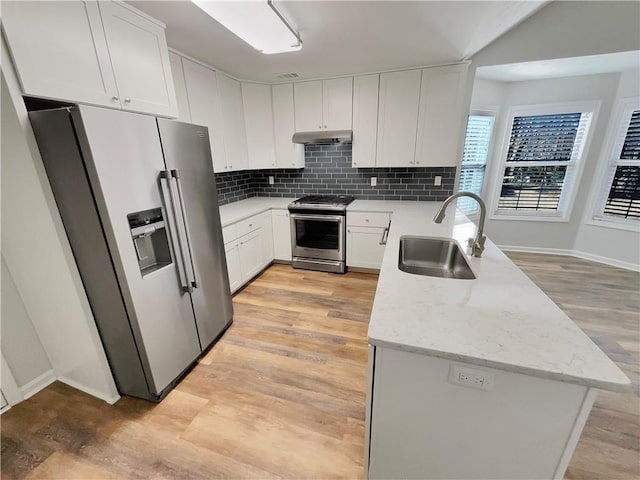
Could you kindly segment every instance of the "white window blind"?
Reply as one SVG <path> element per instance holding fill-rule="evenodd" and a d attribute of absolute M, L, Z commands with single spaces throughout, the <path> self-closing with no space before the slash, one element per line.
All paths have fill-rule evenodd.
<path fill-rule="evenodd" d="M 624 223 L 631 221 L 638 222 L 640 218 L 640 100 L 630 99 L 627 101 L 620 120 L 612 154 L 605 172 L 603 187 L 599 197 L 596 218 L 618 221 Z"/>
<path fill-rule="evenodd" d="M 576 165 L 582 155 L 593 112 L 570 111 L 565 113 L 554 113 L 531 115 L 513 115 L 512 121 L 496 212 L 497 214 L 516 215 L 561 216 L 565 213 L 571 194 L 576 173 Z"/>
<path fill-rule="evenodd" d="M 490 143 L 494 121 L 494 116 L 486 115 L 479 115 L 472 114 L 468 118 L 459 185 L 459 191 L 468 191 L 481 195 L 483 190 L 485 172 L 488 156 Z M 463 197 L 458 200 L 457 208 L 463 211 L 470 212 L 477 210 L 478 206 L 476 202 L 469 198 Z"/>

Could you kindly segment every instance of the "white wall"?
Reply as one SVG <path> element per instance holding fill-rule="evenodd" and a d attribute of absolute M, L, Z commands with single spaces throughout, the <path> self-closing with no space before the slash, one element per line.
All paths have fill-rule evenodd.
<path fill-rule="evenodd" d="M 24 387 L 35 380 L 52 372 L 52 367 L 30 319 L 20 296 L 3 259 L 1 259 L 1 296 L 2 300 L 1 309 L 1 349 L 16 382 L 18 387 Z"/>
<path fill-rule="evenodd" d="M 57 378 L 88 393 L 111 402 L 119 398 L 79 275 L 46 176 L 24 105 L 21 100 L 18 83 L 10 63 L 4 44 L 2 54 L 2 84 L 1 99 L 2 141 L 1 145 L 2 171 L 1 193 L 2 197 L 2 255 L 25 307 L 53 367 Z"/>

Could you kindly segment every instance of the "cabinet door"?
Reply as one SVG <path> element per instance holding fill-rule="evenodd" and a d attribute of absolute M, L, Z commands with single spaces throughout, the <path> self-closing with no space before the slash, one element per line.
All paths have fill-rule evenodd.
<path fill-rule="evenodd" d="M 401 166 L 414 166 L 415 149 L 421 76 L 421 70 L 411 70 L 399 72 L 385 73 L 380 75 L 377 147 L 376 166 L 388 167 Z"/>
<path fill-rule="evenodd" d="M 262 230 L 258 228 L 258 230 L 243 236 L 238 239 L 238 245 L 240 257 L 240 263 L 243 283 L 245 283 L 254 277 L 263 267 L 262 240 Z"/>
<path fill-rule="evenodd" d="M 415 161 L 416 166 L 457 166 L 459 162 L 458 150 L 462 143 L 462 134 L 461 129 L 466 125 L 464 119 L 468 110 L 467 105 L 463 105 L 464 100 L 468 65 L 455 65 L 422 69 L 422 75 L 420 105 Z"/>
<path fill-rule="evenodd" d="M 385 229 L 377 227 L 357 227 L 349 226 L 347 229 L 347 249 L 346 260 L 347 266 L 376 269 L 380 269 L 385 249 L 385 245 L 380 245 Z"/>
<path fill-rule="evenodd" d="M 305 163 L 304 158 L 304 145 L 292 143 L 292 137 L 296 130 L 294 108 L 294 89 L 293 84 L 281 84 L 272 86 L 273 118 L 275 143 L 276 165 L 279 168 L 304 168 Z"/>
<path fill-rule="evenodd" d="M 189 109 L 188 96 L 182 62 L 182 57 L 176 54 L 170 52 L 169 55 L 170 63 L 176 94 L 178 113 L 178 120 L 189 123 L 191 122 L 191 117 Z"/>
<path fill-rule="evenodd" d="M 216 72 L 183 57 L 182 61 L 188 98 L 189 108 L 192 123 L 208 127 L 214 169 L 216 173 L 227 171 L 227 164 L 221 126 L 220 111 L 218 100 Z"/>
<path fill-rule="evenodd" d="M 271 96 L 271 87 L 267 85 L 248 83 L 242 83 L 241 86 L 249 163 L 250 169 L 259 169 L 276 168 L 272 101 Z"/>
<path fill-rule="evenodd" d="M 228 170 L 247 170 L 249 166 L 247 150 L 247 143 L 243 109 L 243 104 L 241 87 L 239 82 L 221 73 L 217 73 L 217 78 L 221 117 L 222 121 L 222 132 L 224 137 L 226 157 Z"/>
<path fill-rule="evenodd" d="M 3 27 L 23 90 L 26 95 L 121 108 L 97 1 L 46 1 L 30 2 L 10 1 L 2 3 L 2 17 Z"/>
<path fill-rule="evenodd" d="M 274 249 L 273 226 L 272 213 L 269 211 L 261 215 L 261 225 L 262 231 L 261 230 L 262 249 L 262 262 L 263 266 L 270 264 L 274 258 Z"/>
<path fill-rule="evenodd" d="M 288 210 L 276 210 L 272 210 L 273 224 L 274 256 L 276 260 L 288 261 L 292 261 L 291 233 L 289 213 Z"/>
<path fill-rule="evenodd" d="M 323 129 L 330 130 L 352 130 L 353 84 L 353 77 L 343 78 L 322 81 L 323 89 L 322 101 L 323 103 Z"/>
<path fill-rule="evenodd" d="M 359 76 L 354 78 L 353 110 L 353 132 L 352 167 L 374 167 L 376 164 L 376 150 L 378 119 L 378 104 L 379 74 Z"/>
<path fill-rule="evenodd" d="M 108 45 L 111 62 L 124 109 L 137 112 L 169 117 L 177 117 L 176 96 L 172 78 L 164 26 L 124 4 L 103 0 L 99 5 Z"/>
<path fill-rule="evenodd" d="M 236 241 L 226 244 L 225 245 L 225 251 L 230 288 L 231 292 L 235 292 L 242 284 L 242 277 L 238 244 Z"/>
<path fill-rule="evenodd" d="M 295 126 L 297 132 L 314 131 L 318 131 L 323 128 L 322 117 L 322 110 L 323 104 L 322 100 L 323 90 L 322 81 L 312 81 L 310 82 L 300 82 L 294 84 L 295 114 Z"/>

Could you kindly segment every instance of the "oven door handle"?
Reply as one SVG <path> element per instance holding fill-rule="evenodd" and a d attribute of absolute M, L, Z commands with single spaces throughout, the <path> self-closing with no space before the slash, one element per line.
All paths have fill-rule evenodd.
<path fill-rule="evenodd" d="M 328 221 L 339 222 L 343 221 L 345 217 L 338 215 L 317 215 L 301 214 L 291 213 L 289 217 L 293 220 L 300 219 L 304 220 L 321 221 Z"/>

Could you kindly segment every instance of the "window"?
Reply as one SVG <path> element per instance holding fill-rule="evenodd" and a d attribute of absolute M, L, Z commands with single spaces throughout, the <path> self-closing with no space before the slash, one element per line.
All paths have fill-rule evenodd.
<path fill-rule="evenodd" d="M 597 103 L 583 104 L 553 105 L 528 108 L 514 108 L 510 116 L 508 133 L 504 155 L 504 164 L 500 170 L 501 182 L 497 189 L 498 195 L 494 211 L 496 216 L 538 219 L 548 219 L 567 220 L 575 192 L 574 186 L 577 180 L 592 118 L 596 109 Z"/>
<path fill-rule="evenodd" d="M 622 102 L 622 113 L 619 120 L 610 158 L 604 172 L 604 180 L 597 206 L 595 218 L 620 223 L 637 223 L 640 219 L 640 99 L 628 99 Z"/>
<path fill-rule="evenodd" d="M 468 118 L 459 185 L 459 191 L 468 191 L 481 195 L 483 191 L 485 173 L 495 116 L 488 114 L 471 114 Z M 478 210 L 477 202 L 467 197 L 463 197 L 458 200 L 457 207 L 460 211 L 471 212 Z"/>

